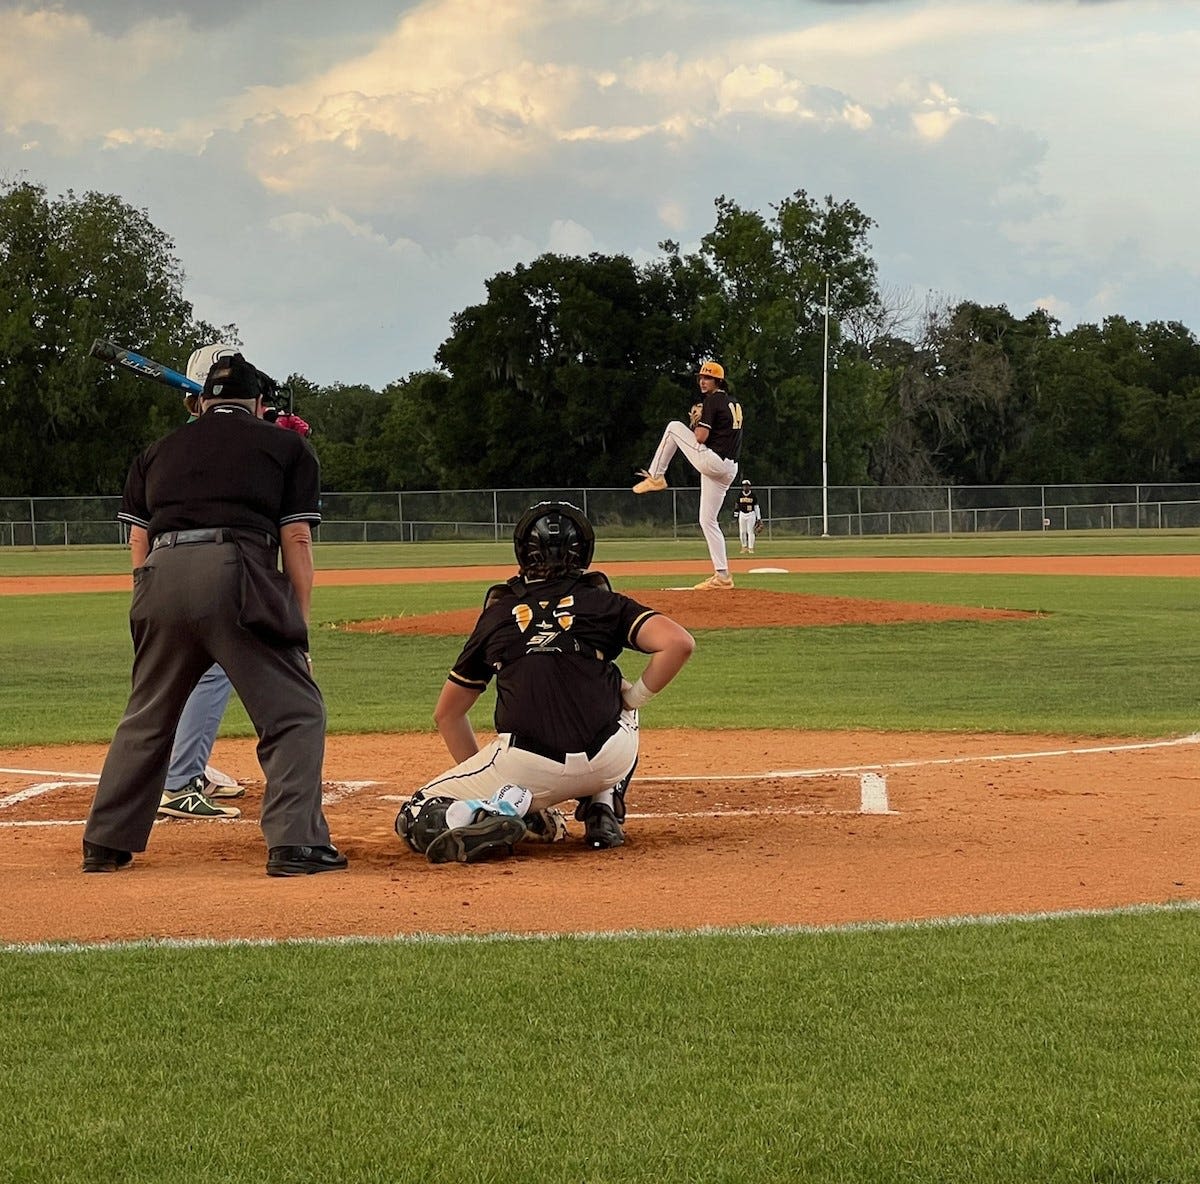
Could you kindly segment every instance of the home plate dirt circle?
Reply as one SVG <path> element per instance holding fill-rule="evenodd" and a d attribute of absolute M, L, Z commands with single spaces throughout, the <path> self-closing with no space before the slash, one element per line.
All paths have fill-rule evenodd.
<path fill-rule="evenodd" d="M 557 933 L 736 926 L 813 925 L 1106 908 L 1196 900 L 1200 895 L 1200 811 L 1196 810 L 1198 737 L 1154 738 L 734 729 L 709 731 L 655 728 L 653 703 L 643 712 L 642 757 L 630 794 L 626 846 L 610 851 L 588 851 L 573 820 L 568 842 L 549 846 L 522 844 L 513 858 L 475 865 L 430 865 L 403 846 L 392 829 L 399 801 L 449 762 L 435 733 L 328 736 L 325 768 L 327 813 L 335 841 L 351 859 L 348 871 L 294 879 L 269 879 L 257 817 L 263 789 L 252 738 L 219 739 L 212 762 L 247 785 L 242 818 L 231 822 L 170 821 L 155 825 L 147 850 L 116 875 L 85 875 L 79 870 L 82 824 L 107 747 L 101 744 L 0 749 L 1 942 L 132 941 L 151 939 L 264 939 L 421 934 Z M 742 588 L 706 594 L 635 588 L 629 594 L 695 628 L 764 627 L 1021 617 L 1021 613 L 794 595 Z M 473 611 L 347 625 L 365 632 L 466 632 L 477 614 Z M 383 583 L 390 573 L 358 572 L 325 582 Z M 419 579 L 407 568 L 394 582 Z M 1146 575 L 1172 574 L 1158 563 Z"/>

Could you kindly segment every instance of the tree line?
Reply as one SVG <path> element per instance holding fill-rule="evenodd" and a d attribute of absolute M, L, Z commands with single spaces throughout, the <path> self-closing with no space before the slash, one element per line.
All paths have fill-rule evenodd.
<path fill-rule="evenodd" d="M 758 484 L 820 485 L 825 391 L 830 484 L 939 485 L 1200 481 L 1200 342 L 1183 323 L 1112 318 L 1066 330 L 1043 309 L 1018 319 L 1002 306 L 930 300 L 920 307 L 881 286 L 868 244 L 873 221 L 852 203 L 797 191 L 762 213 L 718 196 L 713 228 L 691 254 L 668 240 L 649 264 L 621 255 L 543 256 L 487 279 L 485 301 L 458 311 L 429 368 L 397 379 L 382 390 L 290 376 L 297 409 L 312 425 L 326 490 L 624 485 L 647 462 L 666 419 L 686 417 L 700 360 L 718 358 L 747 413 L 743 465 Z M 132 455 L 181 421 L 180 399 L 172 392 L 87 358 L 92 339 L 103 336 L 178 368 L 199 343 L 238 338 L 237 326 L 200 322 L 183 296 L 184 273 L 172 242 L 141 212 L 112 194 L 50 195 L 24 180 L 0 191 L 0 496 L 84 495 L 119 491 Z"/>

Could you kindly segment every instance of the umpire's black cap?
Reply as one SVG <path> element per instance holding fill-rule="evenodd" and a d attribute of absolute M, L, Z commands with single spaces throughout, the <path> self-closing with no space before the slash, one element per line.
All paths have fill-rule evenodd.
<path fill-rule="evenodd" d="M 240 352 L 220 359 L 212 367 L 205 382 L 201 397 L 204 401 L 245 400 L 256 400 L 262 395 L 262 386 L 257 368 L 247 361 Z"/>

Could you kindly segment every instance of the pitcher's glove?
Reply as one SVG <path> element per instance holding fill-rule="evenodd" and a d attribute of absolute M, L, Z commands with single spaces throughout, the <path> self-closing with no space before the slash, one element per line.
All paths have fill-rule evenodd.
<path fill-rule="evenodd" d="M 765 523 L 761 519 L 756 521 L 754 528 L 754 534 L 759 535 L 764 531 Z"/>
<path fill-rule="evenodd" d="M 703 403 L 699 402 L 692 405 L 689 412 L 689 427 L 693 429 L 698 425 L 703 411 Z"/>

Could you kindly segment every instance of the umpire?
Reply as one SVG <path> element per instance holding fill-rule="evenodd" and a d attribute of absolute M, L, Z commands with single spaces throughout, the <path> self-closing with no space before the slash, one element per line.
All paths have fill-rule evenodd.
<path fill-rule="evenodd" d="M 332 844 L 320 800 L 326 717 L 324 701 L 310 673 L 307 625 L 313 577 L 311 525 L 319 522 L 319 464 L 309 445 L 297 433 L 281 431 L 263 420 L 263 389 L 258 370 L 239 354 L 216 362 L 200 395 L 200 418 L 153 443 L 130 467 L 118 517 L 129 524 L 134 586 L 130 614 L 134 651 L 131 696 L 106 758 L 84 832 L 83 871 L 110 872 L 127 866 L 147 845 L 166 777 L 174 732 L 186 700 L 203 672 L 216 662 L 226 671 L 258 733 L 257 755 L 266 778 L 260 824 L 268 848 L 267 875 L 292 876 L 346 868 L 347 860 Z"/>

